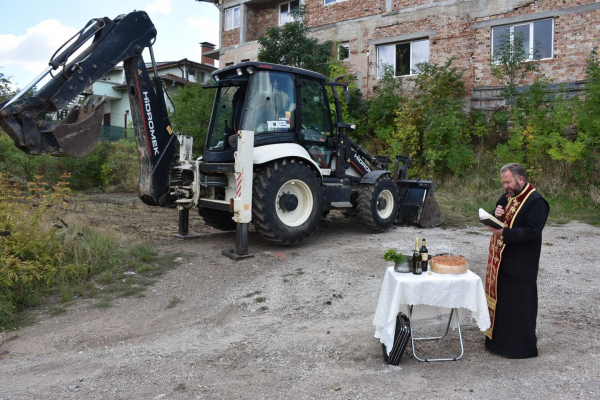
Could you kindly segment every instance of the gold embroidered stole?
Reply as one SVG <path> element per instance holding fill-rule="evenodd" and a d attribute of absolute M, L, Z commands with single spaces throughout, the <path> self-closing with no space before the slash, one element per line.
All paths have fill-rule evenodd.
<path fill-rule="evenodd" d="M 492 235 L 490 242 L 486 273 L 485 289 L 491 325 L 485 332 L 486 336 L 491 339 L 494 325 L 494 319 L 497 301 L 497 281 L 498 273 L 502 258 L 502 254 L 505 248 L 503 236 Z M 504 221 L 506 227 L 512 228 L 515 218 L 528 198 L 535 190 L 532 185 L 528 184 L 517 197 L 510 197 L 505 208 Z"/>

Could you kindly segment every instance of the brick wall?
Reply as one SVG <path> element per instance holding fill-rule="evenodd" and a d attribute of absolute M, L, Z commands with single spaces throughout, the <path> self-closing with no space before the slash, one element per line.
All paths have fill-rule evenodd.
<path fill-rule="evenodd" d="M 254 7 L 248 6 L 248 29 L 246 41 L 256 40 L 270 27 L 278 26 L 279 20 L 279 16 L 278 9 L 279 3 L 264 7 Z M 251 13 L 252 15 L 252 21 L 251 18 Z"/>
<path fill-rule="evenodd" d="M 594 46 L 600 45 L 600 10 L 590 10 L 583 12 L 554 16 L 554 28 L 553 59 L 539 61 L 542 72 L 554 82 L 567 82 L 584 79 L 586 60 Z M 476 46 L 473 57 L 473 62 L 475 74 L 474 79 L 475 86 L 495 86 L 501 83 L 492 76 L 490 71 L 492 27 L 487 27 L 474 30 Z M 527 15 L 531 15 L 531 20 L 537 19 L 533 13 L 544 11 L 558 10 L 585 4 L 592 4 L 593 0 L 582 1 L 566 0 L 538 0 L 508 13 L 493 15 L 481 18 L 477 18 L 475 22 L 484 21 L 492 21 L 503 18 L 522 16 L 528 21 Z M 533 76 L 528 78 L 529 82 L 533 80 Z"/>
<path fill-rule="evenodd" d="M 386 10 L 385 5 L 385 0 L 372 0 L 368 1 L 358 0 L 347 0 L 336 3 L 325 5 L 323 0 L 308 0 L 304 3 L 308 6 L 307 24 L 309 28 L 365 17 L 383 14 Z"/>
<path fill-rule="evenodd" d="M 240 28 L 231 29 L 229 30 L 225 30 L 225 9 L 231 8 L 232 4 L 232 0 L 223 0 L 223 6 L 221 16 L 221 25 L 222 29 L 221 36 L 221 47 L 226 47 L 234 45 L 239 43 L 240 32 Z"/>
<path fill-rule="evenodd" d="M 444 0 L 393 0 L 392 10 L 400 10 L 413 7 L 420 6 L 427 4 L 435 3 Z"/>

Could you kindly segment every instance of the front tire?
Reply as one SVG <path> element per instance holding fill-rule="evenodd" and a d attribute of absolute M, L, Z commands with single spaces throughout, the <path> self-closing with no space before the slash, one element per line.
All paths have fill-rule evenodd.
<path fill-rule="evenodd" d="M 357 213 L 362 223 L 370 230 L 374 232 L 382 232 L 391 227 L 395 220 L 398 209 L 398 190 L 395 184 L 387 177 L 381 177 L 372 185 L 367 185 L 360 189 L 358 196 Z"/>
<path fill-rule="evenodd" d="M 253 189 L 253 223 L 258 233 L 268 240 L 276 243 L 289 245 L 298 243 L 310 236 L 317 228 L 322 217 L 324 207 L 323 190 L 319 180 L 311 169 L 301 161 L 293 160 L 278 160 L 266 166 L 258 175 L 254 182 Z"/>

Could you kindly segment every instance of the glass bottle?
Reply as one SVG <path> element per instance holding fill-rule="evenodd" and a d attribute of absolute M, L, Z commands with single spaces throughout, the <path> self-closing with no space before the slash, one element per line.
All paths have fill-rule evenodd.
<path fill-rule="evenodd" d="M 428 250 L 426 246 L 426 239 L 422 238 L 422 245 L 420 249 L 421 260 L 422 266 L 422 271 L 427 273 L 428 269 L 428 258 L 429 260 Z"/>
<path fill-rule="evenodd" d="M 413 271 L 412 269 L 413 274 L 420 275 L 422 272 L 422 268 L 421 255 L 419 251 L 419 237 L 415 238 L 415 248 L 413 254 L 412 263 L 413 261 Z"/>

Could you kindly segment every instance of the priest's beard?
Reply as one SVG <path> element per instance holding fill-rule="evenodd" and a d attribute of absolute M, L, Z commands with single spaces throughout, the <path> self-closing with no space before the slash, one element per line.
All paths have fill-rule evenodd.
<path fill-rule="evenodd" d="M 516 185 L 514 189 L 515 190 L 509 189 L 506 190 L 506 194 L 509 196 L 514 197 L 520 194 L 526 184 L 520 185 L 517 181 L 516 184 Z"/>

